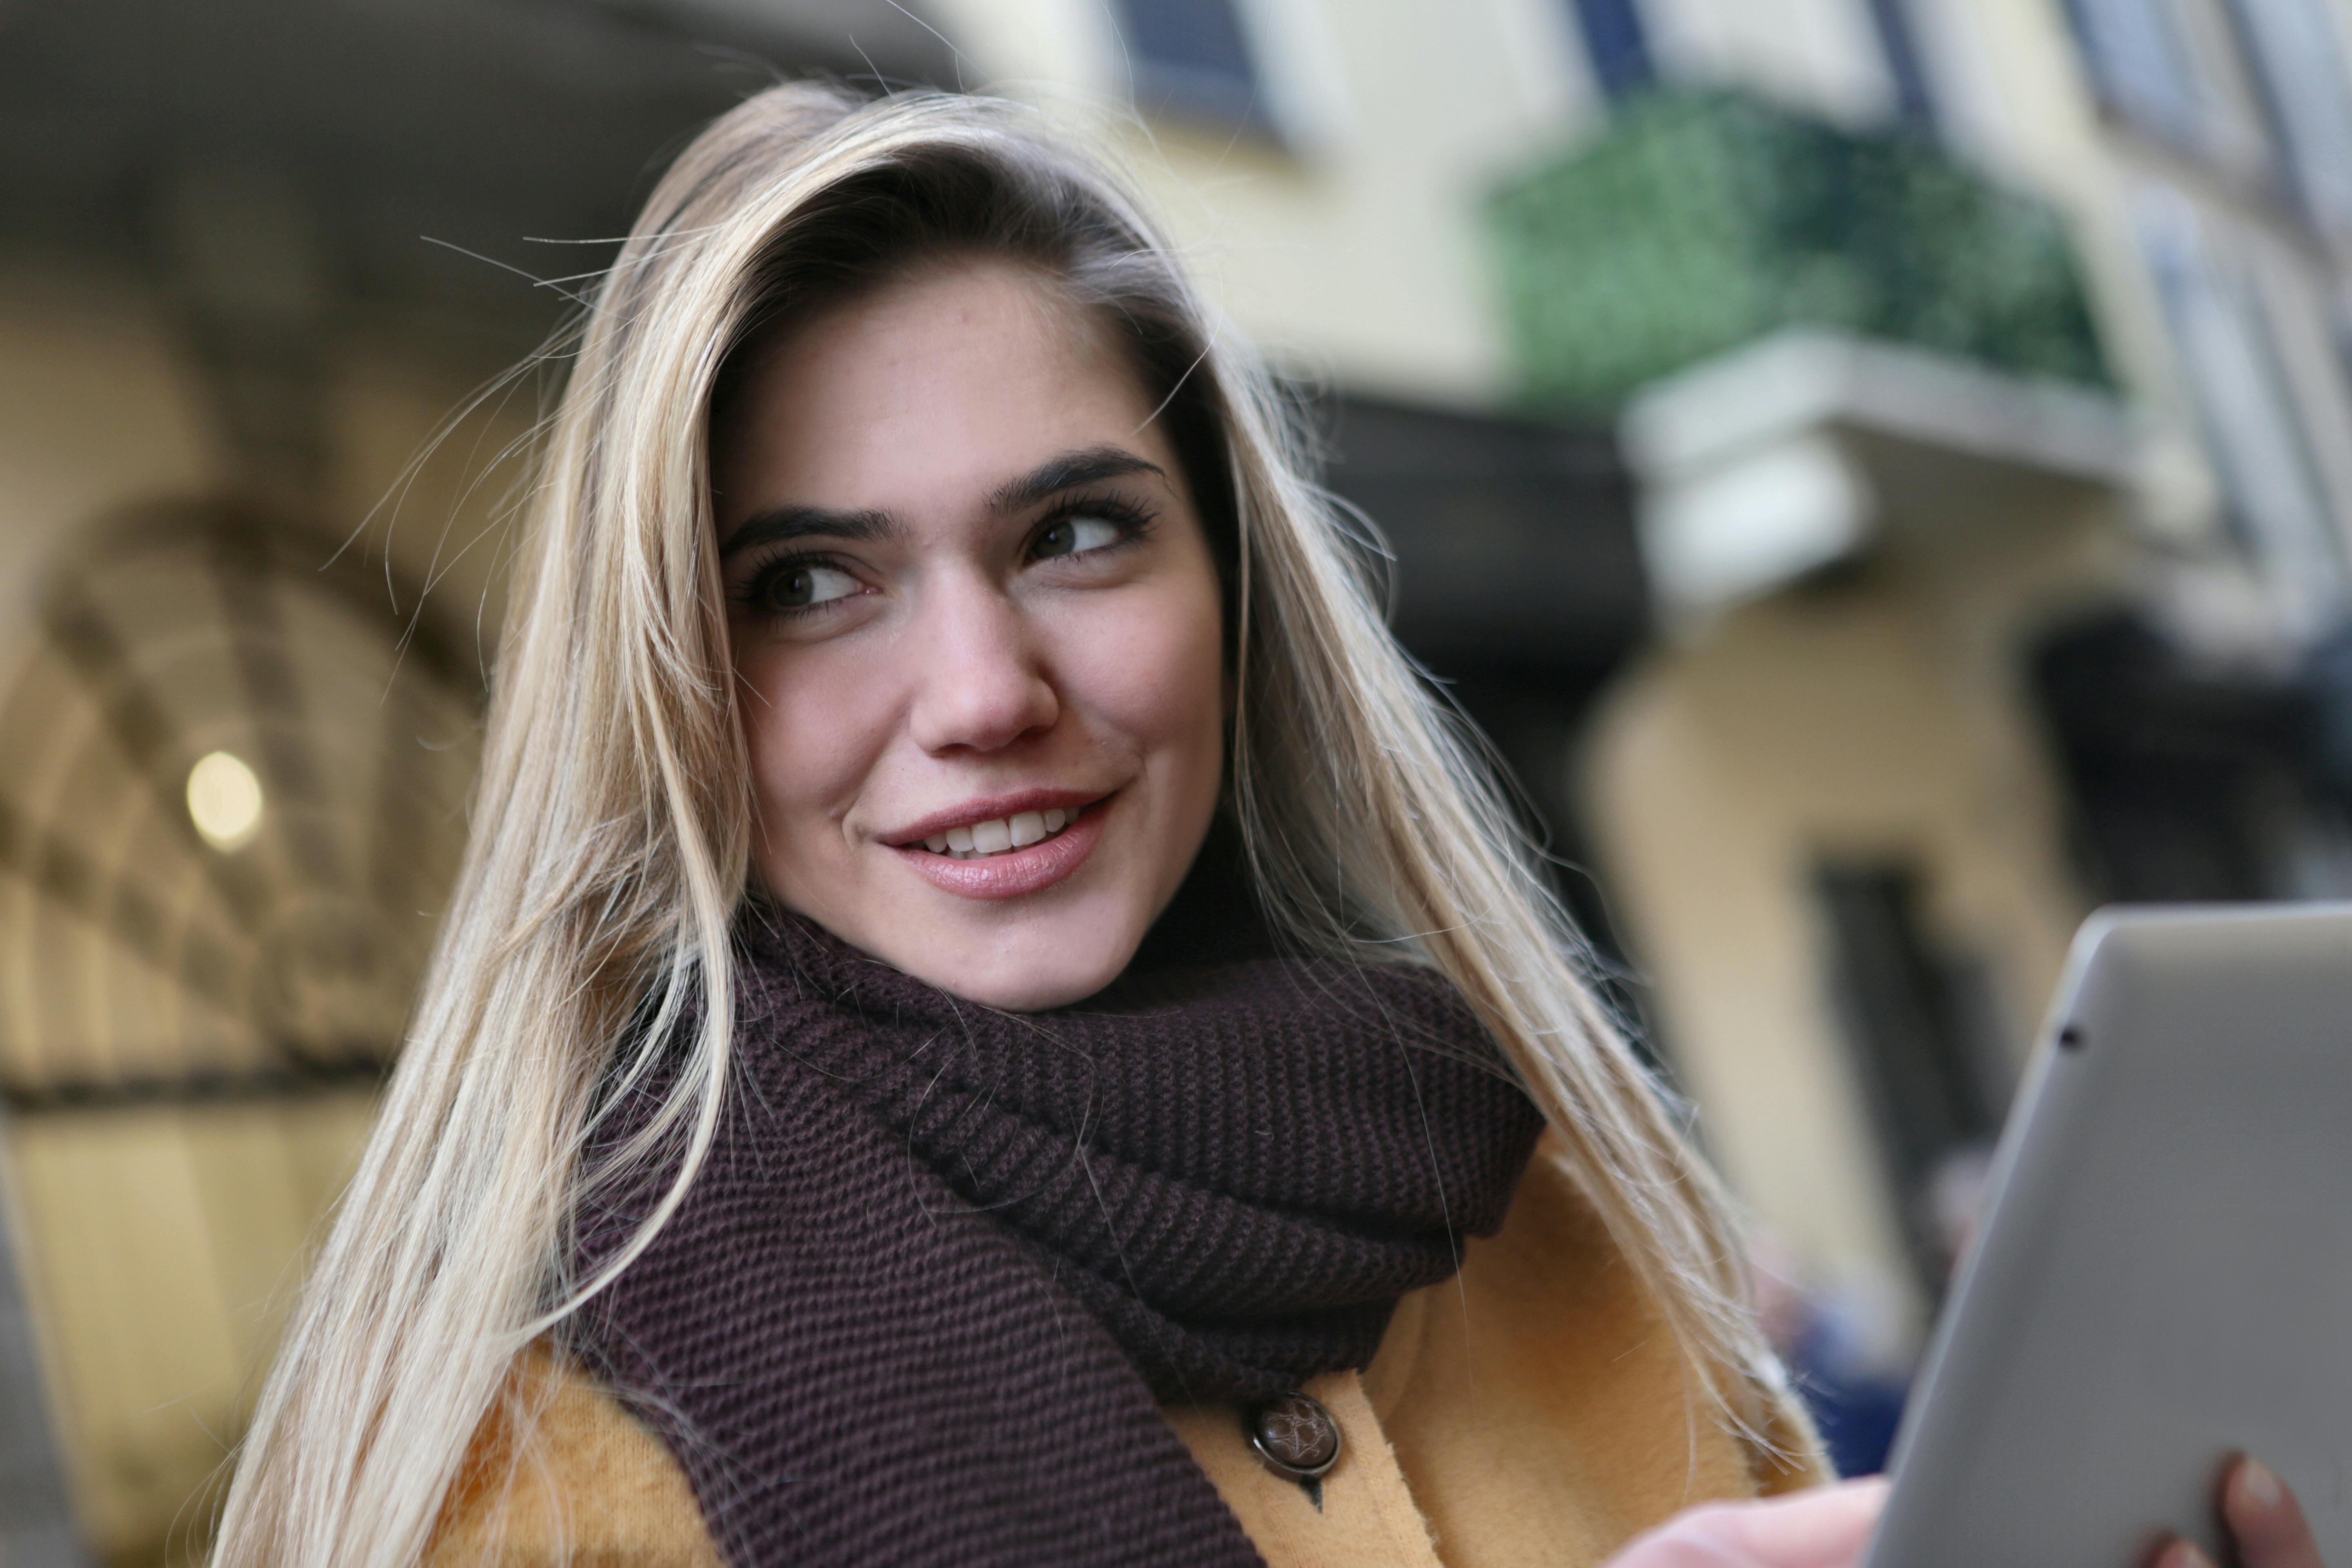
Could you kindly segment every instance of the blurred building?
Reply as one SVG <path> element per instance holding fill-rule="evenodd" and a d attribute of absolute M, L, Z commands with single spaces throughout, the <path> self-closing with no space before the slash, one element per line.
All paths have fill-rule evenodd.
<path fill-rule="evenodd" d="M 2330 701 L 2352 481 L 2340 266 L 2352 210 L 2352 117 L 2336 0 L 18 0 L 0 12 L 0 1140 L 15 1260 L 0 1293 L 0 1547 L 16 1560 L 153 1562 L 187 1551 L 314 1227 L 353 1157 L 457 851 L 520 442 L 562 367 L 499 378 L 534 349 L 692 128 L 782 70 L 1001 91 L 1042 103 L 1125 151 L 1227 309 L 1318 402 L 1337 487 L 1387 529 L 1400 560 L 1399 629 L 1510 759 L 1584 912 L 1738 1188 L 1811 1269 L 1925 1308 L 1940 1262 L 1928 1196 L 1993 1129 L 2074 921 L 2099 897 L 2278 896 L 2341 884 L 2332 779 L 2352 754 Z"/>
<path fill-rule="evenodd" d="M 2347 447 L 2342 181 L 2352 169 L 2352 81 L 2334 0 L 1584 0 L 1575 10 L 1608 103 L 1580 139 L 1509 183 L 1496 206 L 1526 389 L 1558 404 L 1612 406 L 1643 491 L 1642 529 L 1661 634 L 1584 739 L 1589 829 L 1644 966 L 1664 1041 L 1735 1184 L 1826 1280 L 1907 1282 L 1915 1333 L 1951 1261 L 1940 1196 L 1979 1166 L 2050 994 L 2070 928 L 2097 901 L 2339 895 L 2347 885 L 2338 742 Z"/>

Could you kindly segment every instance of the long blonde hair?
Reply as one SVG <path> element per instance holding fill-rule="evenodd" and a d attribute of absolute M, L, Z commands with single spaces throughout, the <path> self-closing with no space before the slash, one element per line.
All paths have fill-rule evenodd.
<path fill-rule="evenodd" d="M 1396 646 L 1376 609 L 1360 539 L 1314 484 L 1283 404 L 1194 293 L 1149 218 L 1118 180 L 1010 104 L 921 93 L 865 102 L 832 89 L 790 84 L 753 98 L 709 127 L 667 171 L 581 324 L 568 387 L 547 427 L 500 656 L 471 842 L 414 1024 L 373 1135 L 294 1313 L 224 1507 L 215 1562 L 388 1568 L 418 1559 L 466 1450 L 519 1354 L 635 1256 L 632 1247 L 592 1279 L 565 1275 L 567 1217 L 581 1200 L 601 1084 L 630 1081 L 677 1019 L 696 1018 L 690 1060 L 649 1131 L 602 1170 L 676 1158 L 682 1173 L 636 1244 L 667 1219 L 712 1136 L 729 1072 L 730 924 L 748 878 L 749 789 L 716 559 L 705 451 L 710 405 L 730 355 L 764 325 L 947 245 L 1026 259 L 1125 331 L 1223 521 L 1236 693 L 1231 787 L 1246 848 L 1273 919 L 1307 947 L 1420 960 L 1444 973 L 1484 1017 L 1556 1131 L 1567 1162 L 1684 1349 L 1695 1404 L 1751 1433 L 1768 1429 L 1775 1373 L 1739 1302 L 1738 1261 L 1716 1183 L 1579 973 L 1579 947 L 1475 749 Z"/>

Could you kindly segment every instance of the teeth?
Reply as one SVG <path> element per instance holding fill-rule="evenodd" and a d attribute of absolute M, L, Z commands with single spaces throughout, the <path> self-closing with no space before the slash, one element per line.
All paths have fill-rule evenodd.
<path fill-rule="evenodd" d="M 1022 813 L 1011 817 L 951 828 L 924 839 L 927 849 L 959 858 L 971 858 L 1030 846 L 1057 833 L 1081 815 L 1076 809 L 1058 809 Z"/>

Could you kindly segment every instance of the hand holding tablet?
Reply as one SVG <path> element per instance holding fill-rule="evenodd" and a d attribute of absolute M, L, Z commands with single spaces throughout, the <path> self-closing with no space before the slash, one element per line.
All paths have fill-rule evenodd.
<path fill-rule="evenodd" d="M 1606 1568 L 1852 1568 L 1860 1563 L 1885 1498 L 1886 1483 L 1874 1477 L 1764 1501 L 1712 1504 L 1690 1510 L 1631 1542 Z"/>
<path fill-rule="evenodd" d="M 1943 1314 L 1895 1450 L 1892 1488 L 1836 1488 L 1778 1502 L 1696 1510 L 1630 1545 L 1611 1568 L 2352 1568 L 2352 905 L 2132 910 L 2095 917 L 2081 935 L 2052 1020 L 1995 1161 L 1989 1216 Z"/>
<path fill-rule="evenodd" d="M 2279 1478 L 2255 1459 L 2241 1458 L 2225 1471 L 2220 1500 L 2222 1521 L 2237 1549 L 2238 1568 L 2326 1568 L 2298 1500 Z M 2152 1568 L 2213 1568 L 2212 1560 L 2193 1543 L 2175 1537 L 2160 1551 Z"/>
<path fill-rule="evenodd" d="M 1631 1543 L 1607 1568 L 1852 1568 L 1860 1563 L 1885 1498 L 1885 1482 L 1873 1478 L 1766 1502 L 1717 1504 L 1691 1510 Z M 2236 1568 L 2326 1568 L 2298 1501 L 2276 1476 L 2254 1460 L 2241 1458 L 2224 1475 L 2219 1509 L 2236 1548 Z M 2215 1568 L 2210 1558 L 2193 1543 L 2175 1537 L 2160 1547 L 2147 1568 Z"/>

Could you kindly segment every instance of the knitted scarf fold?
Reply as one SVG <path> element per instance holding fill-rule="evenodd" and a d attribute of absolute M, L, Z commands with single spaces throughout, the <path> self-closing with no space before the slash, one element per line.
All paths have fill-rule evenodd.
<path fill-rule="evenodd" d="M 1540 1121 L 1459 995 L 1424 970 L 1271 957 L 1154 963 L 1079 1006 L 1034 1016 L 997 1013 L 934 990 L 772 909 L 756 907 L 742 927 L 736 1075 L 719 1139 L 679 1212 L 573 1329 L 575 1346 L 661 1432 L 690 1478 L 715 1538 L 732 1563 L 1247 1564 L 1258 1557 L 1156 1405 L 1264 1398 L 1370 1358 L 1401 1295 L 1454 1273 L 1462 1238 L 1498 1227 Z M 582 1261 L 610 1255 L 651 1200 L 640 1195 L 581 1217 Z"/>

